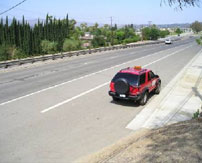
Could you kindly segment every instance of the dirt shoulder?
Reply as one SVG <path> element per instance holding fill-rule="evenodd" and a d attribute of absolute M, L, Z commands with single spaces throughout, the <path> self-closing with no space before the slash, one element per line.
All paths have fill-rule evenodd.
<path fill-rule="evenodd" d="M 100 163 L 100 162 L 104 163 L 108 163 L 108 162 L 112 163 L 129 162 L 193 162 L 202 162 L 202 119 L 198 119 L 196 120 L 191 120 L 178 123 L 163 127 L 158 129 L 148 130 L 141 130 L 130 136 L 121 140 L 115 144 L 111 146 L 105 148 L 101 151 L 76 161 L 77 162 Z"/>

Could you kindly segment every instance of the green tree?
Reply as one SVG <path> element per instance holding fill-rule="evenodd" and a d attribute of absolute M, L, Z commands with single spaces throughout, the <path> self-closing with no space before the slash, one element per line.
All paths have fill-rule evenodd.
<path fill-rule="evenodd" d="M 121 30 L 117 30 L 115 33 L 116 37 L 119 42 L 119 43 L 123 42 L 121 41 L 125 39 L 125 32 L 124 31 L 120 29 Z"/>
<path fill-rule="evenodd" d="M 159 28 L 158 30 L 154 25 L 153 27 L 151 27 L 150 35 L 150 39 L 153 40 L 157 40 L 159 38 L 160 34 Z"/>
<path fill-rule="evenodd" d="M 169 31 L 165 30 L 167 31 L 162 31 L 158 29 L 155 25 L 154 25 L 150 27 L 146 27 L 142 29 L 142 36 L 143 40 L 156 40 L 160 37 L 164 37 L 169 34 Z"/>
<path fill-rule="evenodd" d="M 81 29 L 83 32 L 87 32 L 87 27 L 88 29 L 87 24 L 88 23 L 81 23 L 80 25 Z"/>
<path fill-rule="evenodd" d="M 184 32 L 179 28 L 178 28 L 174 31 L 179 35 Z"/>
<path fill-rule="evenodd" d="M 160 36 L 161 38 L 165 38 L 166 36 L 170 34 L 171 33 L 167 30 L 160 30 Z"/>
<path fill-rule="evenodd" d="M 147 27 L 146 27 L 142 29 L 142 36 L 143 40 L 149 40 L 150 38 L 151 28 Z"/>
<path fill-rule="evenodd" d="M 197 21 L 193 22 L 195 23 L 192 23 L 190 27 L 191 27 L 193 31 L 197 33 L 201 31 L 202 31 L 202 23 L 201 23 Z"/>

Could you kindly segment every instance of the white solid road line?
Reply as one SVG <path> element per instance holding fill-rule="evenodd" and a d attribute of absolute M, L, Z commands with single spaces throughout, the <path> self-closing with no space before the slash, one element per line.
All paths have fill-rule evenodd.
<path fill-rule="evenodd" d="M 109 84 L 111 82 L 107 82 L 103 84 L 102 84 L 84 92 L 71 98 L 57 104 L 46 109 L 41 111 L 41 113 L 44 113 L 54 109 L 62 105 L 70 102 L 78 98 L 83 96 L 96 90 L 105 86 Z M 181 49 L 165 56 L 158 59 L 150 63 L 143 66 L 141 67 L 146 67 L 162 60 L 176 54 L 177 53 L 186 49 L 192 46 L 192 45 L 189 46 L 183 49 Z"/>
<path fill-rule="evenodd" d="M 58 107 L 74 100 L 89 93 L 94 91 L 109 84 L 110 82 L 111 81 L 107 82 L 96 87 L 82 93 L 78 95 L 64 101 L 53 106 L 48 108 L 49 109 L 42 110 L 41 113 L 45 113 L 45 112 L 49 111 Z"/>
<path fill-rule="evenodd" d="M 65 82 L 52 86 L 49 87 L 35 92 L 29 94 L 13 99 L 6 102 L 1 103 L 0 106 L 3 106 L 10 103 L 20 100 L 33 95 L 46 91 L 51 89 L 56 88 L 69 83 L 79 80 L 95 75 L 99 73 L 101 73 L 120 66 L 131 63 L 132 62 L 142 59 L 152 56 L 156 55 L 163 52 L 164 51 L 168 51 L 176 48 L 180 48 L 184 46 L 187 46 L 185 45 L 180 45 L 182 46 L 171 48 L 173 49 L 168 49 L 157 52 L 149 55 L 134 59 L 135 60 L 131 60 L 127 62 L 120 64 L 104 69 L 90 74 L 77 78 L 74 79 L 69 81 Z"/>

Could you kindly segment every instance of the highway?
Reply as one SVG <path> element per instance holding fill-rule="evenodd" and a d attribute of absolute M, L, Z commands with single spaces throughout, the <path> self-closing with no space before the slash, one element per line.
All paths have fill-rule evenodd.
<path fill-rule="evenodd" d="M 37 66 L 31 66 L 27 68 L 14 69 L 7 72 L 0 72 L 0 162 L 18 163 L 41 162 L 71 162 L 78 158 L 99 150 L 104 147 L 114 143 L 121 138 L 134 132 L 125 128 L 130 121 L 144 108 L 133 102 L 124 102 L 114 103 L 108 95 L 109 83 L 117 71 L 123 68 L 136 65 L 140 65 L 151 69 L 161 77 L 163 89 L 180 71 L 202 48 L 195 43 L 195 39 L 187 37 L 170 45 L 161 44 L 144 46 L 127 49 L 99 53 L 76 57 Z M 156 95 L 150 97 L 149 103 Z"/>

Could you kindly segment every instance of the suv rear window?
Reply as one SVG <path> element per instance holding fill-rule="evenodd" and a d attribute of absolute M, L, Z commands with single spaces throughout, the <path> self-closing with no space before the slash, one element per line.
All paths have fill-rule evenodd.
<path fill-rule="evenodd" d="M 139 79 L 139 75 L 132 74 L 128 73 L 117 73 L 113 79 L 112 78 L 112 82 L 116 82 L 116 80 L 122 78 L 126 79 L 129 83 L 130 85 L 137 86 L 138 84 Z"/>

